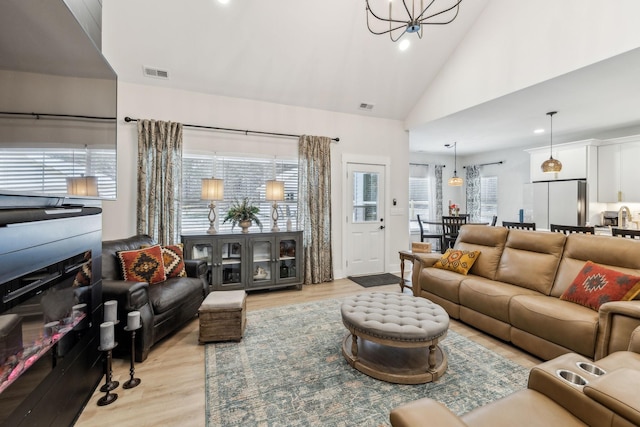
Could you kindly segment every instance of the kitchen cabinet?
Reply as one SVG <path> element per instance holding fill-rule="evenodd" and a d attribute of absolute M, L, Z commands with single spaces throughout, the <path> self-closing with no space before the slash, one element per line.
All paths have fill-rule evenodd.
<path fill-rule="evenodd" d="M 605 203 L 614 203 L 619 202 L 636 203 L 640 202 L 640 174 L 638 170 L 638 160 L 640 157 L 640 141 L 598 146 L 598 202 Z"/>
<path fill-rule="evenodd" d="M 302 231 L 291 232 L 243 233 L 225 233 L 213 234 L 189 233 L 181 235 L 184 246 L 184 255 L 186 259 L 205 259 L 209 266 L 209 282 L 211 290 L 234 290 L 238 289 L 251 290 L 296 286 L 300 290 L 302 285 Z"/>

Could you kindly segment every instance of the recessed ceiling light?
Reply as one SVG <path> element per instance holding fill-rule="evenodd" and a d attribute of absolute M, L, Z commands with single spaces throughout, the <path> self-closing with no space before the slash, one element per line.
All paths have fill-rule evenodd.
<path fill-rule="evenodd" d="M 398 47 L 399 47 L 399 50 L 404 51 L 408 49 L 410 45 L 410 41 L 409 40 L 405 38 L 400 43 Z"/>
<path fill-rule="evenodd" d="M 534 132 L 536 134 L 540 134 L 545 132 L 545 130 L 543 129 L 535 129 Z"/>

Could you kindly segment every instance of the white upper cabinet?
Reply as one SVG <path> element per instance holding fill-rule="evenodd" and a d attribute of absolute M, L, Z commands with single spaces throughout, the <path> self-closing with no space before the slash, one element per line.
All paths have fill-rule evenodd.
<path fill-rule="evenodd" d="M 584 179 L 588 179 L 588 166 L 590 145 L 586 145 L 584 141 L 580 143 L 568 144 L 554 146 L 553 153 L 553 157 L 562 163 L 562 168 L 560 172 L 556 173 L 548 173 L 542 172 L 541 167 L 542 163 L 549 158 L 550 154 L 549 147 L 527 150 L 530 154 L 530 182 L 546 181 Z"/>
<path fill-rule="evenodd" d="M 605 203 L 627 202 L 628 203 L 640 203 L 640 137 L 635 137 L 635 141 L 598 146 L 598 202 Z"/>

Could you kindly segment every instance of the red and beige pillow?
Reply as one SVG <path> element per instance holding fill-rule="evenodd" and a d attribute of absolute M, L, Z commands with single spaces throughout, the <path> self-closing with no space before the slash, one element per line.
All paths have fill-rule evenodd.
<path fill-rule="evenodd" d="M 631 275 L 607 268 L 601 265 L 587 261 L 572 283 L 566 291 L 561 295 L 560 299 L 570 301 L 579 304 L 597 311 L 602 304 L 611 301 L 629 301 L 636 297 L 640 292 L 640 276 Z"/>
<path fill-rule="evenodd" d="M 461 274 L 466 275 L 477 259 L 480 255 L 480 251 L 468 251 L 462 250 L 448 249 L 442 256 L 432 267 L 453 271 Z"/>
<path fill-rule="evenodd" d="M 179 244 L 163 246 L 162 247 L 163 262 L 167 278 L 176 277 L 185 277 L 187 276 L 185 267 L 183 251 L 183 244 L 179 242 Z"/>
<path fill-rule="evenodd" d="M 162 249 L 160 245 L 155 245 L 149 247 L 135 250 L 119 251 L 116 255 L 119 261 L 123 275 L 124 280 L 131 281 L 137 281 L 146 282 L 150 284 L 161 282 L 166 280 L 166 275 L 164 265 Z"/>

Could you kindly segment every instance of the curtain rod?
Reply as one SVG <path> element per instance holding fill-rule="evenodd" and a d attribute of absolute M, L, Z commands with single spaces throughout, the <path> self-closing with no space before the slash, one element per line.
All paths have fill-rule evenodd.
<path fill-rule="evenodd" d="M 497 162 L 493 162 L 481 164 L 475 165 L 478 166 L 484 166 L 498 164 L 502 164 L 505 162 L 503 161 L 495 161 Z M 468 166 L 463 166 L 463 168 L 465 168 Z"/>
<path fill-rule="evenodd" d="M 0 112 L 0 115 L 4 115 L 19 116 L 23 117 L 27 116 L 30 117 L 34 117 L 38 119 L 46 117 L 61 118 L 74 118 L 79 119 L 102 120 L 116 120 L 116 117 L 106 117 L 96 116 L 76 115 L 65 114 L 43 113 L 37 113 L 33 112 L 29 113 L 19 112 Z"/>
<path fill-rule="evenodd" d="M 410 161 L 409 165 L 426 166 L 440 166 L 444 168 L 447 166 L 443 164 L 441 165 L 434 164 L 422 163 L 411 163 Z"/>
<path fill-rule="evenodd" d="M 272 136 L 277 136 L 295 138 L 300 138 L 300 135 L 289 134 L 259 131 L 244 130 L 238 129 L 217 127 L 200 125 L 183 124 L 184 127 L 188 127 L 195 128 L 213 130 L 219 131 L 238 132 L 243 133 L 248 136 L 249 133 L 254 134 Z M 138 119 L 130 118 L 128 116 L 124 118 L 125 122 L 136 122 L 140 120 Z M 338 137 L 330 139 L 338 143 L 340 139 Z"/>

